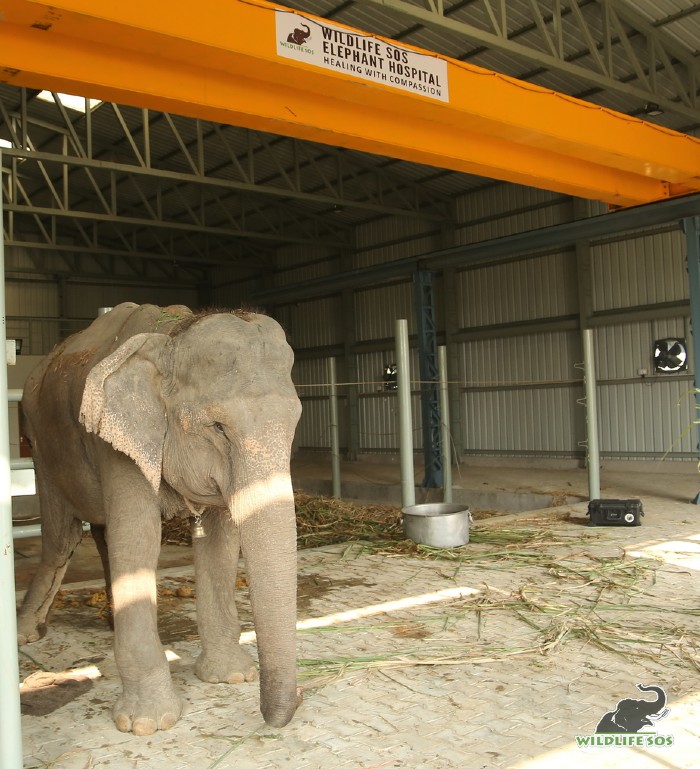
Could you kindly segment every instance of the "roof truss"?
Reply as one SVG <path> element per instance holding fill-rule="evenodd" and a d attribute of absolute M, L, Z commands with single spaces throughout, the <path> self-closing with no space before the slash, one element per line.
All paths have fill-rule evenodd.
<path fill-rule="evenodd" d="M 523 26 L 515 21 L 508 3 L 503 0 L 462 0 L 455 2 L 434 0 L 366 0 L 370 3 L 388 8 L 416 23 L 395 37 L 405 40 L 421 26 L 437 28 L 472 41 L 476 46 L 459 58 L 467 60 L 488 49 L 504 52 L 529 66 L 529 71 L 516 73 L 520 79 L 530 79 L 549 70 L 571 76 L 593 88 L 623 94 L 639 101 L 640 111 L 646 103 L 654 102 L 665 110 L 682 115 L 695 123 L 700 123 L 698 96 L 700 61 L 677 40 L 622 0 L 528 0 L 532 22 Z"/>

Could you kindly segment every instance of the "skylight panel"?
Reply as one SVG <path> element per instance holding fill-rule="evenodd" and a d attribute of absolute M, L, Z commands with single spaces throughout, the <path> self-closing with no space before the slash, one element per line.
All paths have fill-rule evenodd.
<path fill-rule="evenodd" d="M 78 112 L 85 113 L 86 107 L 92 111 L 103 102 L 97 99 L 85 99 L 85 97 L 62 93 L 55 94 L 63 106 Z M 54 96 L 51 91 L 45 90 L 39 93 L 36 98 L 49 102 L 54 102 Z"/>

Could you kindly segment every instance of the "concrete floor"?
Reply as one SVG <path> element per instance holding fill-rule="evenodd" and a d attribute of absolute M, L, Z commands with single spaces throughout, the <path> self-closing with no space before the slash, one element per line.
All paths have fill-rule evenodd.
<path fill-rule="evenodd" d="M 559 506 L 477 522 L 481 530 L 525 527 L 552 531 L 552 538 L 502 558 L 500 545 L 471 543 L 465 547 L 474 560 L 458 563 L 385 555 L 343 545 L 301 551 L 299 574 L 299 672 L 305 700 L 291 724 L 280 731 L 265 727 L 259 714 L 257 685 L 227 686 L 201 683 L 193 673 L 197 639 L 188 548 L 166 547 L 160 575 L 160 625 L 162 642 L 172 654 L 171 673 L 185 701 L 185 716 L 170 730 L 143 739 L 117 732 L 109 710 L 119 688 L 109 630 L 91 602 L 100 587 L 90 540 L 82 542 L 71 579 L 88 578 L 65 586 L 47 637 L 21 651 L 22 678 L 45 671 L 22 722 L 26 769 L 161 769 L 304 769 L 396 767 L 442 769 L 600 767 L 697 767 L 700 746 L 700 617 L 697 601 L 700 566 L 700 508 L 690 503 L 700 487 L 696 464 L 625 465 L 602 470 L 602 497 L 642 499 L 646 513 L 641 528 L 584 527 L 587 495 L 587 471 L 574 467 L 495 467 L 483 462 L 463 466 L 454 480 L 472 500 L 493 500 L 496 493 L 545 496 Z M 663 745 L 579 747 L 576 739 L 591 737 L 600 718 L 623 698 L 645 698 L 635 688 L 638 683 L 659 685 L 667 692 L 669 713 L 654 728 Z M 385 501 L 398 485 L 397 464 L 371 460 L 343 465 L 344 490 Z M 329 481 L 330 465 L 312 456 L 295 460 L 295 487 L 311 491 Z M 36 544 L 17 541 L 18 589 L 23 588 L 36 556 Z M 255 654 L 247 597 L 242 590 L 240 609 L 248 648 Z M 608 649 L 581 631 L 590 626 L 602 634 Z M 598 570 L 608 564 L 611 577 L 601 581 Z"/>

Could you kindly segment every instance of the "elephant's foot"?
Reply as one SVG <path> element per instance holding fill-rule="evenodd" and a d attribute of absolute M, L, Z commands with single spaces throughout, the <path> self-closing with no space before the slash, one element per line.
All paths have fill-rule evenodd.
<path fill-rule="evenodd" d="M 159 730 L 165 730 L 170 728 L 179 720 L 182 710 L 182 703 L 172 690 L 163 694 L 152 692 L 145 696 L 140 696 L 126 692 L 121 695 L 113 709 L 113 717 L 118 730 L 124 732 L 131 732 L 137 736 L 148 736 Z"/>
<path fill-rule="evenodd" d="M 253 658 L 242 648 L 237 644 L 224 654 L 219 654 L 209 651 L 203 651 L 196 660 L 195 667 L 196 675 L 202 680 L 207 682 L 236 684 L 254 681 L 257 677 L 257 667 Z"/>
<path fill-rule="evenodd" d="M 17 620 L 17 639 L 18 647 L 35 642 L 39 640 L 45 636 L 47 632 L 47 625 L 45 621 L 37 622 L 36 619 L 30 616 L 24 616 L 20 615 Z"/>

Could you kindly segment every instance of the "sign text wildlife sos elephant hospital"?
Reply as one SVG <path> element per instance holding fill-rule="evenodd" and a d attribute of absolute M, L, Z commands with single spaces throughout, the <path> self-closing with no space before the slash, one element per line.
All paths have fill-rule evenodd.
<path fill-rule="evenodd" d="M 421 53 L 371 36 L 349 31 L 329 23 L 322 24 L 290 12 L 277 10 L 276 17 L 277 55 L 323 68 L 337 71 L 444 102 L 449 102 L 447 75 L 447 62 L 439 57 Z"/>

